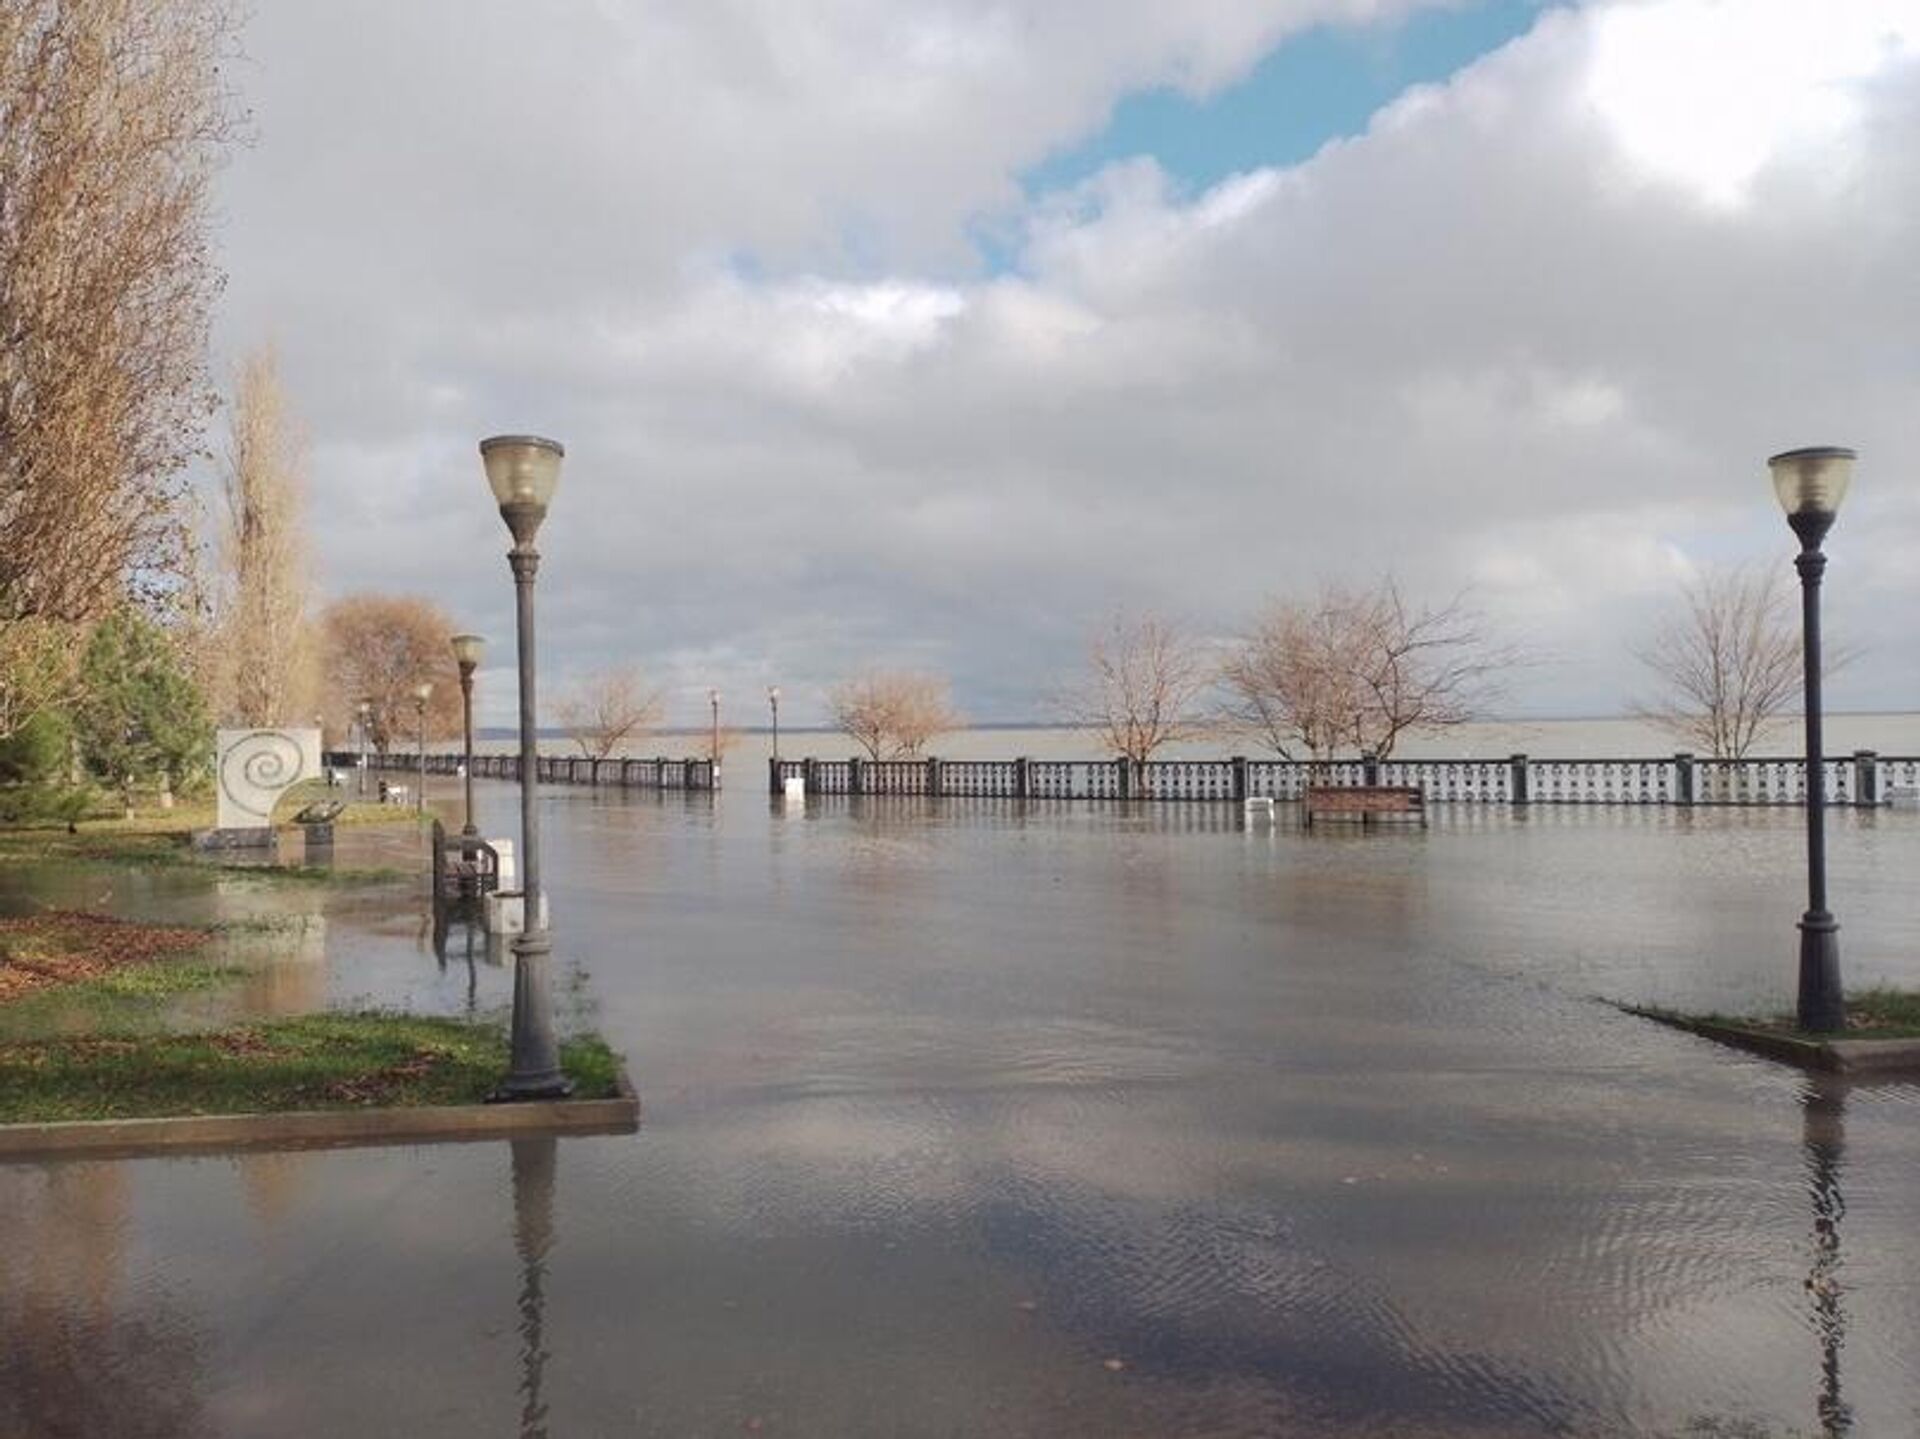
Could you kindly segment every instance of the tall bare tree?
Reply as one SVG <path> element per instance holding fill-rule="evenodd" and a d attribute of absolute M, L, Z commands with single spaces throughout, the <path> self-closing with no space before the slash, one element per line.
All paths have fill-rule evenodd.
<path fill-rule="evenodd" d="M 113 610 L 130 591 L 167 586 L 186 539 L 178 511 L 184 474 L 213 403 L 204 365 L 208 313 L 218 282 L 207 242 L 209 176 L 234 127 L 218 67 L 238 21 L 224 0 L 10 0 L 0 7 L 0 621 L 90 622 Z"/>
<path fill-rule="evenodd" d="M 1781 570 L 1746 567 L 1704 571 L 1684 588 L 1679 605 L 1637 655 L 1659 686 L 1656 697 L 1636 703 L 1635 712 L 1716 758 L 1741 758 L 1801 697 L 1804 679 L 1800 631 L 1790 586 Z M 1845 663 L 1846 651 L 1835 649 L 1836 663 Z"/>
<path fill-rule="evenodd" d="M 939 735 L 964 727 L 965 722 L 952 704 L 949 681 L 931 674 L 880 670 L 840 683 L 829 692 L 829 706 L 835 725 L 876 759 L 914 756 L 923 752 L 928 742 Z"/>
<path fill-rule="evenodd" d="M 626 743 L 653 728 L 660 719 L 663 701 L 660 690 L 647 688 L 636 669 L 613 669 L 588 676 L 563 693 L 555 705 L 555 715 L 586 756 L 605 759 Z"/>
<path fill-rule="evenodd" d="M 1247 639 L 1229 656 L 1223 668 L 1227 718 L 1287 756 L 1297 747 L 1319 760 L 1346 750 L 1388 757 L 1405 734 L 1441 730 L 1481 717 L 1498 694 L 1503 674 L 1523 660 L 1516 649 L 1493 638 L 1482 616 L 1457 596 L 1438 606 L 1409 606 L 1391 576 L 1363 590 L 1329 583 L 1310 599 L 1271 601 Z"/>
<path fill-rule="evenodd" d="M 1200 701 L 1216 678 L 1216 665 L 1204 647 L 1179 625 L 1155 615 L 1135 616 L 1117 611 L 1089 641 L 1087 672 L 1081 684 L 1064 695 L 1061 706 L 1069 720 L 1092 729 L 1111 753 L 1142 764 L 1165 745 L 1205 734 L 1210 726 Z"/>
<path fill-rule="evenodd" d="M 314 643 L 307 610 L 311 585 L 304 508 L 305 443 L 289 410 L 273 350 L 266 348 L 251 353 L 239 369 L 231 411 L 231 433 L 223 478 L 224 516 L 222 554 L 225 585 L 217 638 L 221 667 L 218 708 L 223 717 L 246 726 L 285 723 L 313 714 L 316 687 Z"/>
<path fill-rule="evenodd" d="M 462 714 L 458 675 L 448 642 L 455 626 L 437 604 L 420 597 L 359 593 L 333 602 L 322 614 L 327 730 L 344 735 L 361 699 L 371 702 L 369 737 L 379 752 L 414 739 L 417 718 L 413 691 L 421 682 L 430 682 L 433 687 L 424 717 L 429 738 L 460 734 Z"/>

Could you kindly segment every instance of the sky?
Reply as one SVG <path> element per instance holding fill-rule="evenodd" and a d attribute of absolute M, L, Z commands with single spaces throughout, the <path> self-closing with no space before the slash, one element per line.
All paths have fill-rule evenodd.
<path fill-rule="evenodd" d="M 217 367 L 271 342 L 310 440 L 309 482 L 322 590 L 425 593 L 494 643 L 477 692 L 482 723 L 512 719 L 512 587 L 475 443 L 493 432 L 541 432 L 568 446 L 538 588 L 543 695 L 605 668 L 634 665 L 667 690 L 669 723 L 700 724 L 713 685 L 729 723 L 762 722 L 767 684 L 783 688 L 782 723 L 820 722 L 829 685 L 870 668 L 948 673 L 962 711 L 982 723 L 1042 719 L 1109 614 L 1162 613 L 1214 643 L 1243 635 L 1265 602 L 1392 574 L 1415 600 L 1467 599 L 1531 659 L 1507 687 L 1510 715 L 1618 714 L 1650 690 L 1635 654 L 1703 566 L 1789 565 L 1794 546 L 1767 482 L 1766 456 L 1811 443 L 1857 447 L 1856 485 L 1828 543 L 1828 631 L 1861 655 L 1829 684 L 1834 708 L 1920 709 L 1920 0 L 1648 0 L 1564 5 L 1472 0 L 699 0 L 530 6 L 502 0 L 261 0 L 230 72 L 253 136 L 220 176 Z"/>

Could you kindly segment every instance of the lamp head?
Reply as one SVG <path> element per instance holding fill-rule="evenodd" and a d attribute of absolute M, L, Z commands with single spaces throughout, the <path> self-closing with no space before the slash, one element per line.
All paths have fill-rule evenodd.
<path fill-rule="evenodd" d="M 769 700 L 772 704 L 777 705 L 781 696 L 780 690 L 778 686 L 769 686 L 767 693 Z"/>
<path fill-rule="evenodd" d="M 517 544 L 530 545 L 549 507 L 558 482 L 564 448 L 558 441 L 531 435 L 499 435 L 482 440 L 479 446 L 490 488 Z"/>
<path fill-rule="evenodd" d="M 422 681 L 413 688 L 412 695 L 417 707 L 424 707 L 430 698 L 433 686 L 431 681 Z"/>
<path fill-rule="evenodd" d="M 1774 455 L 1768 461 L 1776 494 L 1793 530 L 1809 548 L 1815 547 L 1831 526 L 1850 484 L 1857 453 L 1850 448 L 1822 446 L 1798 449 Z"/>
<path fill-rule="evenodd" d="M 486 642 L 483 636 L 472 634 L 458 634 L 450 637 L 450 643 L 458 668 L 463 676 L 470 676 L 483 658 Z"/>

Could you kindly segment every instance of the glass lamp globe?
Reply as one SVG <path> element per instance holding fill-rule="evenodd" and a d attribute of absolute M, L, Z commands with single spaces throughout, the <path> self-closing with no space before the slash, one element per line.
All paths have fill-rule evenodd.
<path fill-rule="evenodd" d="M 486 643 L 484 637 L 473 634 L 459 634 L 451 637 L 450 643 L 457 665 L 464 669 L 477 668 L 484 654 Z"/>
<path fill-rule="evenodd" d="M 1776 494 L 1783 509 L 1790 518 L 1802 515 L 1830 517 L 1835 515 L 1849 487 L 1856 458 L 1855 450 L 1841 447 L 1823 446 L 1798 449 L 1775 455 L 1768 461 Z"/>
<path fill-rule="evenodd" d="M 509 505 L 527 506 L 542 514 L 548 508 L 557 485 L 565 449 L 559 442 L 541 437 L 524 435 L 502 435 L 482 440 L 479 446 L 488 480 L 497 503 L 504 511 Z"/>

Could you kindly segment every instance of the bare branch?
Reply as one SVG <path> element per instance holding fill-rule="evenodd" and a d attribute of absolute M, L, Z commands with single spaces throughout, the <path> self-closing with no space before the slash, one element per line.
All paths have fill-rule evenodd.
<path fill-rule="evenodd" d="M 1635 713 L 1715 758 L 1742 758 L 1801 702 L 1804 677 L 1800 630 L 1791 587 L 1782 569 L 1742 567 L 1707 571 L 1683 589 L 1679 610 L 1664 621 L 1650 643 L 1635 652 L 1657 683 L 1657 696 L 1635 704 Z M 1829 672 L 1850 660 L 1851 652 L 1837 647 L 1830 650 Z"/>
<path fill-rule="evenodd" d="M 921 755 L 927 743 L 939 735 L 964 727 L 965 721 L 952 706 L 948 681 L 930 674 L 877 671 L 836 685 L 828 695 L 835 726 L 861 746 L 873 760 Z"/>
<path fill-rule="evenodd" d="M 1198 702 L 1216 678 L 1216 668 L 1201 646 L 1183 628 L 1159 616 L 1133 617 L 1117 611 L 1089 642 L 1087 672 L 1081 684 L 1061 699 L 1061 709 L 1075 723 L 1094 730 L 1108 752 L 1142 763 L 1163 746 L 1209 733 L 1209 723 Z"/>
<path fill-rule="evenodd" d="M 1499 691 L 1500 676 L 1522 661 L 1516 650 L 1492 639 L 1481 616 L 1458 595 L 1438 606 L 1411 608 L 1390 575 L 1364 591 L 1330 584 L 1308 601 L 1273 601 L 1223 666 L 1225 719 L 1288 758 L 1298 749 L 1317 761 L 1347 750 L 1388 758 L 1404 735 L 1450 728 L 1482 716 Z"/>
<path fill-rule="evenodd" d="M 630 740 L 657 726 L 664 701 L 660 690 L 646 688 L 637 669 L 616 669 L 589 676 L 567 691 L 555 705 L 555 715 L 587 757 L 606 759 Z"/>

